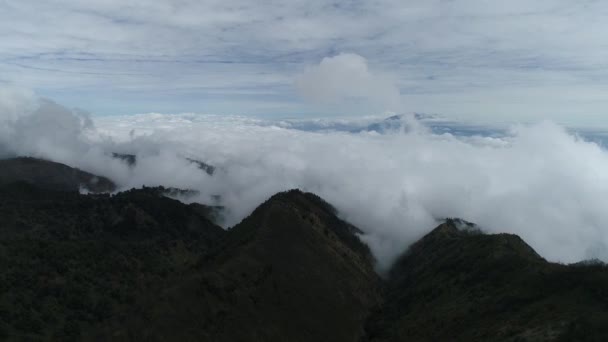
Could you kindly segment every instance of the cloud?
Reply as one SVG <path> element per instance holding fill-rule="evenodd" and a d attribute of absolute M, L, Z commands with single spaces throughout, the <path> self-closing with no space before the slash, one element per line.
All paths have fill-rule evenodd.
<path fill-rule="evenodd" d="M 322 103 L 337 103 L 344 104 L 350 101 L 359 101 L 368 102 L 385 107 L 380 109 L 397 111 L 401 109 L 399 90 L 387 76 L 377 74 L 369 69 L 365 58 L 356 54 L 348 53 L 344 53 L 331 57 L 323 58 L 319 65 L 307 68 L 305 72 L 297 78 L 295 84 L 300 93 L 309 100 Z"/>
<path fill-rule="evenodd" d="M 364 230 L 365 237 L 384 268 L 410 244 L 434 227 L 442 217 L 460 217 L 478 224 L 487 232 L 507 232 L 519 234 L 543 256 L 553 261 L 572 262 L 595 257 L 608 261 L 608 216 L 604 203 L 608 195 L 608 151 L 568 133 L 564 128 L 549 122 L 513 127 L 506 136 L 491 138 L 461 138 L 448 134 L 436 135 L 427 130 L 392 131 L 386 134 L 371 132 L 350 133 L 332 130 L 305 131 L 291 128 L 287 123 L 233 116 L 143 114 L 134 116 L 94 117 L 92 126 L 77 112 L 43 101 L 32 111 L 17 113 L 18 119 L 0 120 L 0 130 L 11 134 L 0 136 L 0 150 L 57 160 L 113 179 L 123 188 L 145 185 L 163 185 L 199 190 L 201 194 L 197 201 L 213 203 L 213 195 L 221 195 L 221 204 L 228 207 L 226 226 L 235 224 L 275 192 L 297 187 L 320 195 L 338 208 L 342 216 Z M 138 154 L 138 164 L 133 168 L 111 157 L 111 152 Z M 184 158 L 186 157 L 208 162 L 218 168 L 211 177 Z M 4 96 L 0 108 L 12 107 Z"/>
<path fill-rule="evenodd" d="M 608 76 L 607 24 L 608 3 L 600 1 L 575 2 L 565 0 L 531 1 L 515 0 L 494 7 L 480 0 L 431 1 L 331 1 L 327 0 L 265 1 L 254 5 L 244 0 L 208 1 L 92 1 L 51 0 L 0 2 L 0 73 L 3 82 L 38 90 L 44 95 L 70 105 L 84 107 L 96 113 L 107 114 L 158 111 L 292 115 L 310 113 L 325 114 L 341 110 L 333 107 L 324 110 L 304 104 L 296 95 L 292 85 L 305 66 L 316 64 L 325 57 L 347 52 L 364 56 L 370 69 L 389 72 L 404 99 L 405 110 L 505 120 L 517 115 L 517 120 L 547 117 L 583 121 L 604 112 L 607 106 Z M 348 114 L 370 114 L 373 108 L 348 108 Z"/>
<path fill-rule="evenodd" d="M 6 123 L 9 122 L 13 122 L 18 119 L 21 114 L 31 111 L 36 107 L 36 97 L 33 92 L 25 89 L 4 87 L 0 87 L 0 122 Z"/>

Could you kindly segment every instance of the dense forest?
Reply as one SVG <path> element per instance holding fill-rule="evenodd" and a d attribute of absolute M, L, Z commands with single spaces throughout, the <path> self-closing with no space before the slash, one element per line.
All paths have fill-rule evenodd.
<path fill-rule="evenodd" d="M 88 180 L 74 169 L 29 159 L 27 172 L 0 175 L 0 298 L 0 339 L 10 341 L 106 341 L 444 341 L 604 341 L 608 339 L 608 267 L 596 261 L 566 266 L 547 262 L 517 236 L 508 234 L 486 235 L 473 224 L 457 219 L 448 219 L 405 251 L 387 274 L 377 274 L 373 254 L 359 238 L 363 231 L 339 218 L 335 209 L 318 196 L 297 190 L 279 193 L 268 199 L 239 224 L 226 230 L 213 223 L 220 208 L 180 202 L 165 196 L 173 190 L 160 187 L 136 189 L 118 193 L 82 193 L 77 190 Z M 61 182 L 37 181 L 44 174 L 53 174 Z"/>

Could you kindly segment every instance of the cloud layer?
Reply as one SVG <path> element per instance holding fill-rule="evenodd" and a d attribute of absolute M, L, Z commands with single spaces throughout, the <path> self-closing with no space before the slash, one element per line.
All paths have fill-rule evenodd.
<path fill-rule="evenodd" d="M 0 108 L 25 108 L 18 112 L 0 111 L 0 148 L 4 153 L 36 156 L 55 160 L 112 178 L 124 188 L 144 185 L 163 185 L 200 190 L 198 201 L 213 203 L 215 194 L 221 196 L 221 204 L 229 208 L 226 225 L 234 224 L 247 215 L 260 203 L 275 192 L 297 187 L 318 194 L 336 206 L 343 217 L 362 228 L 366 233 L 365 238 L 384 267 L 388 265 L 397 254 L 436 225 L 438 218 L 459 217 L 478 223 L 488 232 L 509 232 L 519 234 L 543 256 L 554 261 L 571 262 L 596 257 L 608 261 L 608 213 L 605 209 L 605 200 L 608 196 L 608 152 L 597 145 L 578 139 L 559 126 L 548 122 L 529 126 L 515 126 L 506 137 L 483 137 L 461 138 L 446 134 L 433 134 L 422 126 L 413 125 L 406 131 L 349 133 L 334 130 L 310 132 L 289 128 L 289 123 L 232 116 L 182 115 L 151 114 L 94 119 L 92 124 L 83 113 L 71 111 L 50 101 L 37 101 L 33 104 L 15 106 L 21 96 L 3 94 Z M 133 168 L 110 156 L 112 152 L 138 154 L 138 164 Z M 217 167 L 216 173 L 211 177 L 184 158 L 188 157 L 207 162 Z"/>
<path fill-rule="evenodd" d="M 103 114 L 129 113 L 154 111 L 292 115 L 311 113 L 335 113 L 336 107 L 311 106 L 299 100 L 293 86 L 294 80 L 327 57 L 339 56 L 341 52 L 363 55 L 371 69 L 389 72 L 400 92 L 407 110 L 482 117 L 488 120 L 527 120 L 540 117 L 550 117 L 564 121 L 600 121 L 607 105 L 608 79 L 608 21 L 608 3 L 596 0 L 580 1 L 557 0 L 533 1 L 514 0 L 499 5 L 480 0 L 358 1 L 299 0 L 286 2 L 272 0 L 253 3 L 242 0 L 177 1 L 55 0 L 0 1 L 0 82 L 34 89 L 47 96 Z M 353 107 L 348 109 L 352 114 L 369 113 L 370 109 Z"/>

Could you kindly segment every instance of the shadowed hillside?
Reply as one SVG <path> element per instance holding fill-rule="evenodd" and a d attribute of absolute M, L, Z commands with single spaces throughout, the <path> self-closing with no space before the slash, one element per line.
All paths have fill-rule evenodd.
<path fill-rule="evenodd" d="M 54 191 L 19 182 L 0 187 L 0 267 L 5 270 L 0 278 L 0 336 L 9 340 L 36 339 L 68 340 L 181 341 L 304 341 L 319 340 L 354 341 L 364 336 L 363 326 L 369 312 L 379 301 L 379 280 L 373 269 L 373 258 L 368 248 L 355 235 L 359 230 L 336 217 L 334 209 L 316 195 L 292 191 L 273 196 L 240 224 L 227 232 L 207 220 L 210 209 L 199 204 L 186 205 L 164 196 L 168 188 L 147 188 L 110 195 L 84 195 L 74 192 Z"/>
<path fill-rule="evenodd" d="M 68 191 L 77 191 L 84 190 L 92 192 L 110 192 L 116 189 L 115 183 L 104 177 L 98 176 L 58 163 L 35 158 L 23 157 L 0 160 L 0 185 L 4 185 L 20 181 L 32 184 L 39 187 L 51 190 Z"/>
<path fill-rule="evenodd" d="M 369 312 L 379 302 L 378 291 L 379 280 L 373 270 L 373 259 L 369 250 L 354 234 L 358 229 L 337 218 L 331 206 L 314 195 L 295 190 L 275 195 L 229 232 L 222 244 L 187 277 L 166 292 L 152 305 L 163 309 L 147 311 L 150 319 L 157 323 L 148 327 L 140 317 L 132 317 L 131 327 L 146 327 L 145 331 L 136 329 L 115 337 L 127 340 L 132 336 L 142 339 L 203 341 L 355 341 L 363 337 L 363 324 Z M 115 331 L 125 324 L 117 321 L 109 331 Z"/>
<path fill-rule="evenodd" d="M 485 235 L 474 229 L 462 229 L 461 220 L 448 220 L 412 246 L 394 265 L 386 282 L 384 306 L 368 322 L 369 338 L 374 341 L 604 341 L 608 339 L 608 268 L 601 265 L 571 266 L 549 263 L 543 259 L 518 236 L 509 234 Z"/>
<path fill-rule="evenodd" d="M 585 262 L 568 266 L 547 262 L 517 236 L 508 234 L 484 235 L 475 225 L 459 219 L 449 219 L 407 249 L 382 280 L 375 272 L 373 255 L 359 237 L 361 230 L 340 219 L 332 206 L 314 194 L 293 190 L 273 195 L 236 226 L 226 231 L 213 223 L 223 208 L 184 203 L 168 197 L 186 195 L 188 191 L 161 187 L 134 189 L 116 194 L 80 194 L 74 186 L 96 177 L 57 163 L 22 158 L 8 161 L 9 171 L 0 187 L 0 294 L 0 339 L 11 341 L 63 340 L 67 341 L 459 341 L 608 341 L 608 268 L 601 263 Z"/>
<path fill-rule="evenodd" d="M 197 209 L 159 195 L 158 191 L 149 189 L 133 190 L 113 196 L 105 195 L 81 195 L 75 192 L 52 191 L 38 188 L 26 183 L 16 183 L 0 187 L 0 266 L 3 271 L 0 277 L 0 339 L 19 340 L 80 340 L 104 322 L 113 319 L 122 321 L 137 308 L 141 308 L 147 296 L 169 286 L 184 273 L 188 273 L 212 245 L 224 236 L 225 231 L 212 223 Z"/>
<path fill-rule="evenodd" d="M 334 208 L 313 194 L 292 190 L 272 197 L 229 233 L 226 243 L 211 262 L 216 272 L 205 276 L 202 280 L 220 288 L 241 287 L 234 292 L 219 296 L 227 312 L 224 318 L 216 322 L 214 328 L 218 331 L 209 337 L 222 340 L 263 341 L 353 341 L 363 335 L 362 325 L 369 311 L 378 301 L 377 291 L 378 279 L 373 269 L 373 258 L 368 248 L 357 237 L 358 229 L 336 217 Z M 233 332 L 235 326 L 240 327 L 238 335 Z"/>

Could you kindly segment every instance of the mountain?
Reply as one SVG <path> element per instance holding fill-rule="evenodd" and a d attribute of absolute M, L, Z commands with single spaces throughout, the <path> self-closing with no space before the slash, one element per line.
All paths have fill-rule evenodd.
<path fill-rule="evenodd" d="M 137 156 L 133 154 L 118 153 L 114 152 L 111 154 L 113 159 L 114 158 L 122 161 L 128 165 L 126 166 L 133 167 L 137 164 Z"/>
<path fill-rule="evenodd" d="M 602 265 L 579 265 L 569 266 L 547 262 L 518 236 L 509 234 L 485 235 L 474 229 L 463 229 L 460 221 L 448 220 L 409 248 L 393 267 L 385 283 L 384 304 L 368 321 L 368 338 L 373 341 L 606 341 L 608 337 L 608 268 Z"/>
<path fill-rule="evenodd" d="M 398 131 L 402 129 L 406 131 L 409 130 L 409 126 L 406 121 L 406 118 L 402 115 L 393 115 L 381 121 L 369 124 L 369 125 L 360 131 L 375 132 L 382 134 Z M 418 116 L 415 117 L 418 119 Z"/>
<path fill-rule="evenodd" d="M 380 134 L 384 134 L 392 132 L 404 131 L 407 132 L 411 130 L 412 120 L 422 123 L 427 123 L 432 124 L 437 118 L 436 116 L 423 113 L 414 113 L 410 115 L 393 115 L 377 122 L 372 123 L 361 129 L 357 132 L 367 131 L 365 132 L 376 132 Z"/>
<path fill-rule="evenodd" d="M 379 280 L 373 269 L 373 258 L 369 250 L 356 236 L 357 229 L 336 217 L 333 208 L 316 196 L 298 191 L 290 191 L 275 195 L 255 210 L 251 215 L 229 231 L 222 242 L 188 275 L 163 292 L 162 297 L 154 296 L 150 300 L 150 306 L 143 309 L 146 314 L 145 320 L 139 315 L 129 315 L 128 321 L 116 320 L 105 330 L 116 333 L 110 337 L 115 340 L 144 339 L 191 341 L 356 341 L 364 336 L 363 326 L 369 312 L 379 301 Z M 101 335 L 103 340 L 110 335 Z"/>
<path fill-rule="evenodd" d="M 359 240 L 357 228 L 339 219 L 331 206 L 315 195 L 294 191 L 276 194 L 236 226 L 226 232 L 208 219 L 209 208 L 199 204 L 187 205 L 164 196 L 166 188 L 136 189 L 114 195 L 87 195 L 38 187 L 26 182 L 17 182 L 0 187 L 0 268 L 0 340 L 41 340 L 196 341 L 302 341 L 319 340 L 354 341 L 363 337 L 365 319 L 379 301 L 379 280 L 373 269 L 373 258 L 367 246 Z"/>
<path fill-rule="evenodd" d="M 454 121 L 434 115 L 421 113 L 414 113 L 413 116 L 403 115 L 394 115 L 386 118 L 380 121 L 374 122 L 364 127 L 351 130 L 350 131 L 354 133 L 365 132 L 375 132 L 381 134 L 392 133 L 402 131 L 409 132 L 412 128 L 412 120 L 429 129 L 432 134 L 439 135 L 448 134 L 459 137 L 470 137 L 474 136 L 489 137 L 503 137 L 508 134 L 508 129 L 500 125 L 480 125 L 463 122 Z"/>
<path fill-rule="evenodd" d="M 0 267 L 3 271 L 0 277 L 0 339 L 17 340 L 81 340 L 88 332 L 96 329 L 96 325 L 109 319 L 121 319 L 148 294 L 169 286 L 178 275 L 189 270 L 210 247 L 224 235 L 225 231 L 211 222 L 197 210 L 174 200 L 158 195 L 156 191 L 133 190 L 113 196 L 105 195 L 82 195 L 76 192 L 54 191 L 35 187 L 28 183 L 20 182 L 0 187 Z"/>
<path fill-rule="evenodd" d="M 201 161 L 189 158 L 184 158 L 191 163 L 196 165 L 198 168 L 206 173 L 211 176 L 215 173 L 216 168 L 214 166 Z"/>
<path fill-rule="evenodd" d="M 332 206 L 314 194 L 293 190 L 275 194 L 234 227 L 225 230 L 215 224 L 218 207 L 184 203 L 169 197 L 182 194 L 182 190 L 161 187 L 136 189 L 114 194 L 82 194 L 73 184 L 97 177 L 57 163 L 27 159 L 7 162 L 12 169 L 3 175 L 28 175 L 0 183 L 0 340 L 17 341 L 61 340 L 66 341 L 374 341 L 608 341 L 608 266 L 596 261 L 565 265 L 547 262 L 518 236 L 509 234 L 485 234 L 471 222 L 450 218 L 405 250 L 383 279 L 374 272 L 374 257 L 359 237 L 363 231 L 341 219 Z M 48 176 L 73 183 L 48 182 Z M 34 173 L 31 168 L 51 171 Z"/>
<path fill-rule="evenodd" d="M 51 190 L 68 191 L 77 191 L 84 190 L 92 192 L 110 192 L 116 189 L 115 183 L 104 177 L 98 176 L 59 163 L 35 158 L 22 157 L 0 160 L 0 185 L 4 185 L 22 181 L 43 188 Z"/>
<path fill-rule="evenodd" d="M 275 195 L 255 210 L 248 218 L 232 229 L 225 244 L 211 262 L 215 271 L 202 279 L 216 288 L 241 287 L 234 292 L 221 293 L 217 297 L 225 307 L 226 315 L 214 323 L 214 332 L 209 335 L 209 340 L 242 341 L 355 341 L 363 336 L 363 324 L 371 308 L 377 304 L 379 299 L 377 290 L 379 279 L 373 269 L 374 261 L 369 248 L 354 235 L 360 232 L 357 228 L 339 219 L 331 206 L 315 195 L 293 190 Z M 240 328 L 236 333 L 234 327 Z"/>
<path fill-rule="evenodd" d="M 125 163 L 130 168 L 137 166 L 137 159 L 138 161 L 137 155 L 133 154 L 119 153 L 114 152 L 111 154 L 112 158 L 117 159 Z M 207 174 L 211 176 L 215 173 L 216 169 L 215 166 L 209 164 L 202 161 L 190 158 L 185 157 L 184 159 L 190 163 L 196 166 Z"/>

